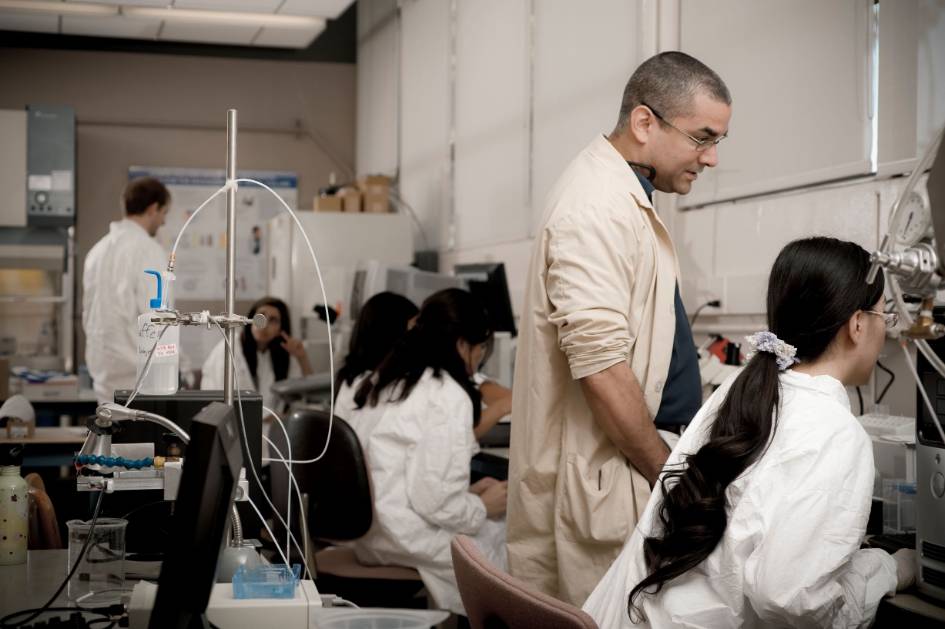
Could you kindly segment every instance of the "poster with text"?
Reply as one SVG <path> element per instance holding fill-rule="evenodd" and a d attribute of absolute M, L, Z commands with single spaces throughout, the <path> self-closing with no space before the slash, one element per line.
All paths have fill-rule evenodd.
<path fill-rule="evenodd" d="M 188 226 L 177 248 L 174 293 L 174 300 L 223 300 L 225 287 L 226 234 L 226 193 L 222 192 L 211 201 Z M 256 300 L 266 293 L 266 268 L 267 254 L 264 234 L 266 222 L 284 209 L 273 193 L 258 185 L 240 182 L 236 197 L 236 296 L 238 300 Z M 169 254 L 183 225 L 199 206 L 225 184 L 224 170 L 131 166 L 129 170 L 129 179 L 148 176 L 158 179 L 167 187 L 171 195 L 171 208 L 164 225 L 157 234 L 157 239 Z M 296 173 L 279 171 L 239 171 L 237 177 L 259 181 L 272 189 L 294 210 L 297 206 L 298 178 Z"/>

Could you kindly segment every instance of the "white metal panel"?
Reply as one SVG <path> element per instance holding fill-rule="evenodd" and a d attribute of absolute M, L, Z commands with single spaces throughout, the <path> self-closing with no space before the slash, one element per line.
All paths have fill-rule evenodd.
<path fill-rule="evenodd" d="M 425 248 L 437 248 L 449 240 L 445 232 L 449 219 L 448 177 L 449 168 L 449 3 L 441 0 L 419 0 L 404 5 L 402 9 L 401 116 L 400 191 L 403 199 L 415 209 L 428 241 L 418 241 L 418 245 Z"/>
<path fill-rule="evenodd" d="M 638 63 L 636 38 L 627 35 L 641 31 L 638 16 L 640 0 L 598 0 L 590 12 L 585 4 L 566 0 L 544 0 L 535 3 L 534 78 L 534 122 L 532 164 L 532 188 L 533 232 L 542 214 L 545 197 L 564 168 L 598 133 L 610 133 L 617 119 L 624 86 Z"/>
<path fill-rule="evenodd" d="M 717 212 L 715 235 L 706 234 L 706 238 L 713 238 L 715 249 L 714 275 L 726 282 L 726 294 L 723 298 L 723 312 L 731 314 L 764 313 L 764 293 L 757 293 L 752 278 L 767 276 L 775 258 L 782 247 L 794 239 L 815 235 L 830 236 L 855 242 L 872 252 L 877 246 L 881 235 L 879 193 L 883 187 L 879 183 L 868 182 L 818 189 L 785 195 L 721 205 L 713 210 Z"/>
<path fill-rule="evenodd" d="M 267 26 L 262 28 L 253 41 L 253 45 L 258 46 L 280 47 L 287 48 L 306 48 L 324 29 L 324 27 L 310 30 L 269 27 Z"/>
<path fill-rule="evenodd" d="M 733 113 L 729 138 L 719 146 L 720 166 L 706 171 L 688 196 L 680 198 L 681 204 L 694 205 L 805 185 L 871 172 L 872 125 L 868 116 L 870 95 L 869 14 L 873 3 L 869 0 L 797 0 L 793 2 L 721 0 L 709 3 L 693 0 L 681 0 L 681 50 L 695 56 L 719 73 L 733 94 Z"/>
<path fill-rule="evenodd" d="M 192 24 L 175 21 L 165 21 L 164 26 L 160 32 L 159 39 L 165 41 L 185 41 L 216 44 L 249 45 L 259 30 L 259 26 L 248 26 L 228 25 Z"/>
<path fill-rule="evenodd" d="M 121 16 L 100 17 L 64 15 L 62 19 L 62 34 L 108 37 L 151 39 L 156 39 L 162 20 Z"/>
<path fill-rule="evenodd" d="M 524 239 L 529 234 L 530 210 L 527 203 L 529 77 L 528 56 L 528 6 L 523 0 L 482 0 L 458 3 L 456 31 L 455 126 L 455 167 L 454 186 L 456 221 L 456 243 L 459 248 Z"/>
<path fill-rule="evenodd" d="M 918 122 L 918 156 L 922 155 L 928 145 L 945 123 L 945 0 L 919 0 L 918 24 L 918 108 L 917 112 Z"/>
<path fill-rule="evenodd" d="M 8 226 L 25 227 L 27 222 L 26 184 L 27 178 L 27 114 L 25 110 L 0 110 L 0 173 L 0 189 L 3 193 L 0 197 L 0 226 Z"/>
<path fill-rule="evenodd" d="M 0 30 L 55 33 L 59 33 L 59 16 L 55 15 L 44 15 L 29 13 L 19 13 L 2 11 L 0 14 Z"/>
<path fill-rule="evenodd" d="M 393 19 L 372 32 L 370 36 L 359 43 L 358 52 L 356 150 L 356 170 L 359 175 L 378 173 L 393 175 L 397 167 L 398 91 L 399 62 L 398 35 L 399 23 Z"/>
<path fill-rule="evenodd" d="M 275 13 L 279 6 L 282 0 L 173 0 L 173 7 L 184 9 L 200 9 L 233 12 L 266 13 Z M 166 5 L 171 3 L 165 2 Z"/>
<path fill-rule="evenodd" d="M 283 4 L 278 8 L 278 13 L 283 14 L 323 17 L 331 19 L 337 18 L 352 4 L 353 0 L 284 0 Z"/>

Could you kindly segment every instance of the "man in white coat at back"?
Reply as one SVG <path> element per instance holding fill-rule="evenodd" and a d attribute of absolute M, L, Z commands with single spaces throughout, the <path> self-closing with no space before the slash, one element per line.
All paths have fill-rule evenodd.
<path fill-rule="evenodd" d="M 155 277 L 143 273 L 147 269 L 162 271 L 166 268 L 168 255 L 153 237 L 164 223 L 170 205 L 170 195 L 164 184 L 153 178 L 145 177 L 129 182 L 122 195 L 125 219 L 110 223 L 109 232 L 93 246 L 86 257 L 83 275 L 83 299 L 82 322 L 86 340 L 85 358 L 93 382 L 98 403 L 113 401 L 115 389 L 131 389 L 135 386 L 137 355 L 137 317 L 148 310 L 148 299 L 156 294 Z"/>

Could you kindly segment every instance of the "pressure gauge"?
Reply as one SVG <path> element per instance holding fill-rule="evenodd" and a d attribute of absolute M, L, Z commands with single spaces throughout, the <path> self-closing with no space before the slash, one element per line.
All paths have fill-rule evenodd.
<path fill-rule="evenodd" d="M 897 239 L 898 243 L 905 246 L 913 246 L 919 243 L 931 230 L 931 216 L 927 201 L 920 193 L 913 191 L 904 201 L 899 210 L 905 214 Z"/>

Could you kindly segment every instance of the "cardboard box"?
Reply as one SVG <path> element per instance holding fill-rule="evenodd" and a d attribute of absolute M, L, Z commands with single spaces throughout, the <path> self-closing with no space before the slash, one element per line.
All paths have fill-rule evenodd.
<path fill-rule="evenodd" d="M 342 198 L 338 196 L 316 196 L 314 200 L 314 210 L 321 212 L 341 212 L 343 209 Z"/>
<path fill-rule="evenodd" d="M 390 212 L 389 192 L 384 192 L 382 193 L 365 193 L 363 196 L 363 212 L 368 213 L 385 213 Z"/>
<path fill-rule="evenodd" d="M 342 210 L 346 213 L 357 213 L 362 211 L 362 197 L 361 193 L 357 188 L 351 187 L 346 187 L 339 190 L 338 195 L 342 200 Z"/>
<path fill-rule="evenodd" d="M 385 213 L 390 212 L 390 196 L 391 178 L 384 175 L 368 175 L 358 179 L 357 183 L 362 193 L 362 211 L 368 213 Z"/>

